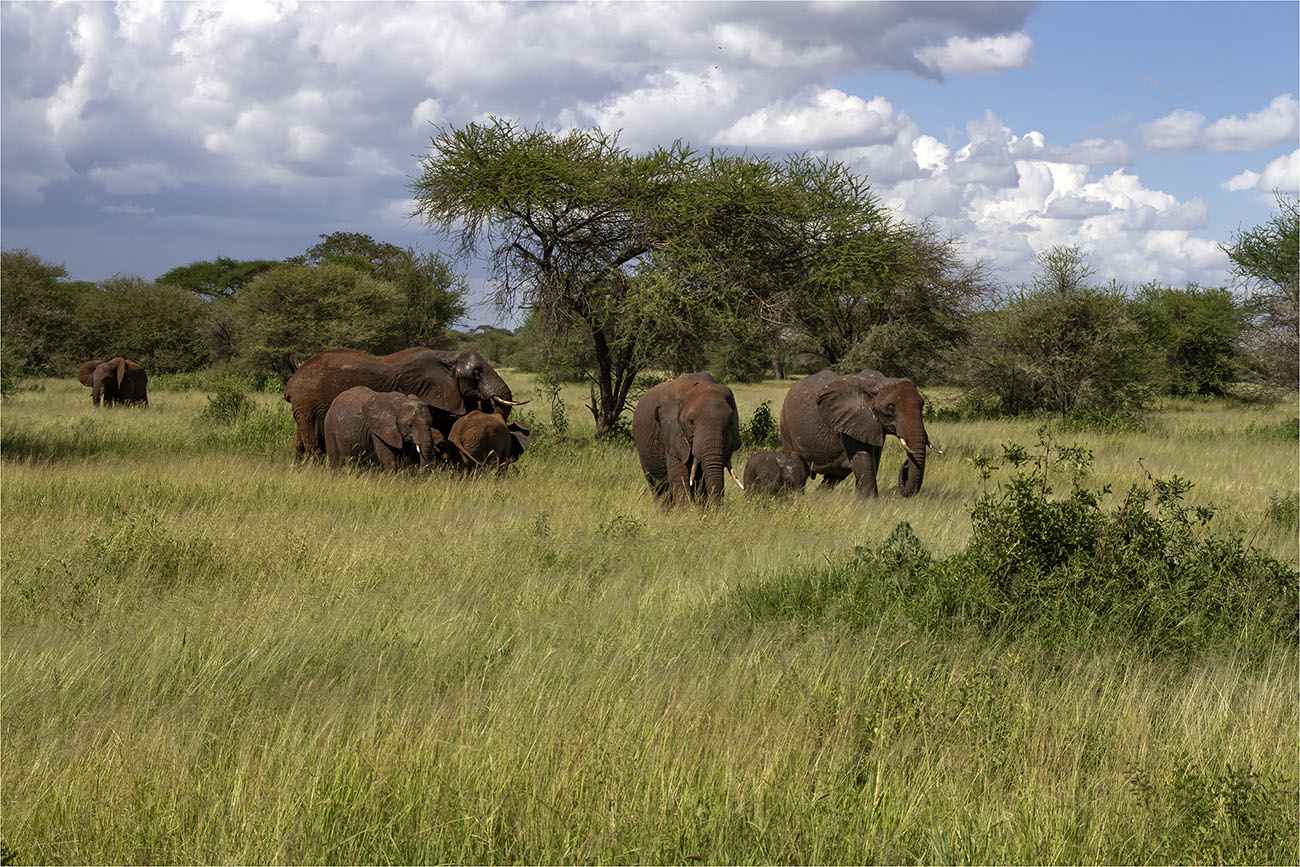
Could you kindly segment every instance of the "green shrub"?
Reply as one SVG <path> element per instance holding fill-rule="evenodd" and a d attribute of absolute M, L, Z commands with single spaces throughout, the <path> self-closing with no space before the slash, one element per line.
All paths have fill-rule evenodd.
<path fill-rule="evenodd" d="M 1037 633 L 1050 640 L 1080 641 L 1122 638 L 1157 654 L 1186 654 L 1240 640 L 1249 652 L 1263 652 L 1275 641 L 1295 643 L 1298 574 L 1286 564 L 1249 548 L 1239 534 L 1212 535 L 1213 509 L 1188 507 L 1181 502 L 1192 484 L 1177 477 L 1133 486 L 1117 509 L 1102 508 L 1101 499 L 1110 489 L 1093 490 L 1083 484 L 1093 459 L 1086 449 L 1059 446 L 1044 437 L 1037 453 L 1015 444 L 1005 445 L 1000 467 L 990 458 L 972 459 L 986 479 L 1003 466 L 1013 468 L 1010 477 L 971 506 L 972 537 L 965 549 L 943 559 L 933 557 L 904 522 L 876 549 L 859 546 L 851 559 L 823 566 L 801 566 L 754 581 L 739 591 L 738 605 L 755 619 L 838 620 L 859 628 L 877 628 L 882 621 L 896 620 L 932 632 Z M 1066 496 L 1054 498 L 1048 475 L 1069 476 Z"/>
<path fill-rule="evenodd" d="M 206 421 L 221 424 L 230 425 L 246 417 L 252 408 L 246 384 L 236 379 L 227 379 L 217 384 L 214 394 L 209 397 L 207 406 L 200 412 L 200 418 Z"/>
<path fill-rule="evenodd" d="M 1156 778 L 1141 770 L 1135 770 L 1130 788 L 1139 803 L 1148 828 L 1155 830 L 1153 861 L 1164 863 L 1238 864 L 1281 863 L 1295 858 L 1295 826 L 1287 811 L 1288 781 L 1273 769 L 1261 774 L 1249 767 L 1206 769 L 1185 753 L 1173 755 L 1170 770 Z"/>
<path fill-rule="evenodd" d="M 778 420 L 772 412 L 770 400 L 764 400 L 756 408 L 749 422 L 742 430 L 742 439 L 747 445 L 761 449 L 778 450 L 782 447 Z"/>

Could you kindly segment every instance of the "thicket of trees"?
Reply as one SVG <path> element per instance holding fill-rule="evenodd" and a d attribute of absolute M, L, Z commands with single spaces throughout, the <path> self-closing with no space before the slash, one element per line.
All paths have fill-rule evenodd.
<path fill-rule="evenodd" d="M 476 345 L 493 363 L 589 383 L 598 436 L 617 424 L 642 374 L 708 369 L 724 379 L 745 381 L 817 371 L 875 368 L 919 382 L 964 385 L 966 411 L 991 414 L 1033 411 L 1120 416 L 1141 411 L 1155 394 L 1219 395 L 1242 380 L 1289 391 L 1297 382 L 1298 203 L 1280 196 L 1268 223 L 1236 234 L 1225 247 L 1239 292 L 1223 287 L 1099 284 L 1083 253 L 1071 246 L 1043 251 L 1029 284 L 998 288 L 984 263 L 963 261 L 958 243 L 929 224 L 903 222 L 881 206 L 864 179 L 830 159 L 697 153 L 681 141 L 636 155 L 599 129 L 552 132 L 495 119 L 437 131 L 411 185 L 418 216 L 487 262 L 491 297 L 502 311 L 526 313 L 521 328 L 450 329 L 466 312 L 467 284 L 451 259 L 344 231 L 322 236 L 320 243 L 282 261 L 217 259 L 177 267 L 152 282 L 120 275 L 98 283 L 68 282 L 66 270 L 21 250 L 3 252 L 3 365 L 5 383 L 22 374 L 67 374 L 86 358 L 126 353 L 157 373 L 217 365 L 284 378 L 311 354 L 340 344 L 380 353 L 411 345 Z"/>
<path fill-rule="evenodd" d="M 282 261 L 215 259 L 174 268 L 153 281 L 120 274 L 98 283 L 68 281 L 64 266 L 45 262 L 25 250 L 3 251 L 1 280 L 3 287 L 3 371 L 6 389 L 18 375 L 66 375 L 87 359 L 126 355 L 156 373 L 193 371 L 218 364 L 250 374 L 288 376 L 303 360 L 325 349 L 346 345 L 379 353 L 419 344 L 448 347 L 458 339 L 449 327 L 465 313 L 466 283 L 446 256 L 397 247 L 358 233 L 335 232 L 303 253 Z"/>

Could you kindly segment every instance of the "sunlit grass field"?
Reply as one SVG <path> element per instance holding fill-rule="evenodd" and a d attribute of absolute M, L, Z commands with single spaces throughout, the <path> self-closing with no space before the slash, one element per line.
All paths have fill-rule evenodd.
<path fill-rule="evenodd" d="M 557 440 L 548 401 L 527 375 L 504 372 L 536 427 L 533 447 L 504 478 L 342 471 L 293 464 L 289 408 L 278 395 L 258 394 L 253 414 L 230 425 L 203 419 L 208 394 L 151 387 L 149 409 L 92 410 L 87 390 L 74 381 L 41 380 L 3 404 L 0 475 L 0 825 L 6 854 L 20 863 L 1149 863 L 1297 861 L 1298 696 L 1295 642 L 1281 642 L 1263 659 L 1220 645 L 1188 658 L 1155 656 L 1119 641 L 1048 645 L 1017 634 L 952 638 L 889 624 L 873 628 L 744 617 L 738 591 L 778 571 L 833 562 L 884 539 L 903 520 L 937 556 L 959 551 L 970 538 L 969 506 L 989 487 L 969 458 L 1002 455 L 1002 443 L 1036 444 L 1041 421 L 927 422 L 930 438 L 947 453 L 929 460 L 922 493 L 904 500 L 892 483 L 904 453 L 893 439 L 886 447 L 879 500 L 858 501 L 850 484 L 781 501 L 751 499 L 731 485 L 721 507 L 670 511 L 653 503 L 629 442 L 594 442 L 583 390 L 562 390 L 570 430 Z M 1094 451 L 1091 482 L 1121 498 L 1131 483 L 1179 475 L 1195 483 L 1186 501 L 1217 508 L 1216 526 L 1295 566 L 1297 476 L 1296 404 L 1170 401 L 1141 433 L 1052 433 Z M 766 400 L 778 412 L 787 383 L 734 386 L 743 422 Z"/>

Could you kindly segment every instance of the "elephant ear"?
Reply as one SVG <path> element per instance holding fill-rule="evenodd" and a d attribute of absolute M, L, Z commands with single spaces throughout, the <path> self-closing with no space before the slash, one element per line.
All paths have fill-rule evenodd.
<path fill-rule="evenodd" d="M 122 386 L 127 369 L 127 363 L 125 358 L 120 357 L 115 360 L 116 380 L 119 388 Z"/>
<path fill-rule="evenodd" d="M 391 406 L 389 406 L 376 395 L 366 400 L 363 406 L 363 416 L 372 433 L 379 437 L 388 446 L 396 450 L 402 449 L 404 442 L 396 420 L 396 415 Z"/>
<path fill-rule="evenodd" d="M 727 400 L 731 410 L 728 426 L 727 434 L 728 440 L 728 447 L 731 452 L 737 451 L 741 448 L 742 444 L 740 433 L 740 425 L 738 411 L 732 394 L 728 393 Z"/>
<path fill-rule="evenodd" d="M 531 434 L 530 429 L 521 425 L 516 422 L 508 422 L 507 426 L 510 432 L 512 440 L 511 451 L 511 460 L 517 460 L 524 452 L 530 444 Z"/>
<path fill-rule="evenodd" d="M 680 409 L 676 398 L 670 393 L 656 408 L 656 418 L 659 423 L 663 442 L 667 453 L 680 462 L 687 463 L 691 456 L 691 446 L 683 423 L 680 418 Z"/>
<path fill-rule="evenodd" d="M 818 393 L 816 400 L 818 413 L 824 423 L 833 430 L 869 445 L 878 447 L 883 445 L 885 433 L 870 410 L 872 397 L 880 386 L 876 385 L 875 391 L 867 391 L 873 382 L 859 375 L 839 377 L 833 380 Z"/>
<path fill-rule="evenodd" d="M 77 379 L 83 385 L 89 387 L 93 386 L 93 377 L 95 369 L 104 362 L 98 361 L 88 361 L 80 367 L 77 373 Z"/>
<path fill-rule="evenodd" d="M 450 365 L 426 352 L 416 359 L 402 365 L 398 375 L 397 388 L 404 392 L 412 394 L 436 409 L 462 416 L 467 409 Z"/>

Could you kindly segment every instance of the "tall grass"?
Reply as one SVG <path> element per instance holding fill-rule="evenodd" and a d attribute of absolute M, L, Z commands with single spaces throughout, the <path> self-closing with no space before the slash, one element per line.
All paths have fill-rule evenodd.
<path fill-rule="evenodd" d="M 0 833 L 15 860 L 40 863 L 783 862 L 1294 863 L 1297 859 L 1297 652 L 1291 639 L 1261 651 L 1222 637 L 1200 650 L 1164 657 L 1122 635 L 1070 641 L 1032 631 L 934 632 L 906 620 L 737 616 L 746 588 L 831 567 L 883 542 L 901 520 L 935 556 L 952 556 L 970 542 L 969 507 L 990 483 L 965 458 L 1000 454 L 1003 441 L 1034 442 L 1035 422 L 931 422 L 929 435 L 949 453 L 929 463 L 924 491 L 907 500 L 883 483 L 879 500 L 861 503 L 846 486 L 784 501 L 748 499 L 733 488 L 715 510 L 663 510 L 652 502 L 628 443 L 593 443 L 581 392 L 565 388 L 567 438 L 548 430 L 549 404 L 529 404 L 535 445 L 505 478 L 345 472 L 292 464 L 289 408 L 275 395 L 250 394 L 251 409 L 216 418 L 207 392 L 153 390 L 149 410 L 92 410 L 80 385 L 49 381 L 3 406 L 0 548 Z M 1095 451 L 1094 481 L 1121 492 L 1150 473 L 1191 479 L 1190 505 L 1215 503 L 1224 530 L 1295 566 L 1294 510 L 1277 506 L 1296 493 L 1297 445 L 1285 428 L 1295 408 L 1175 403 L 1141 434 L 1067 434 Z M 744 421 L 766 399 L 779 409 L 783 383 L 734 388 Z M 527 377 L 510 376 L 517 397 L 536 396 Z M 903 458 L 891 443 L 882 476 Z"/>

